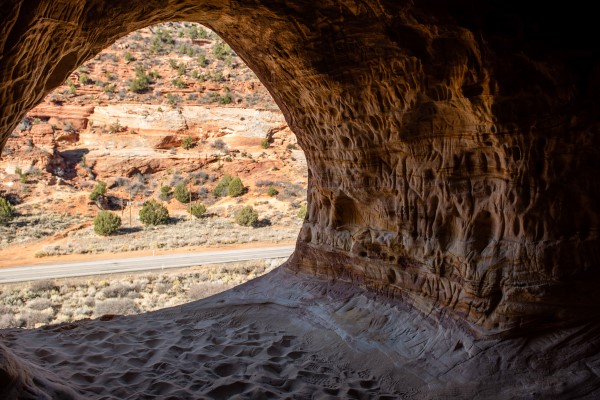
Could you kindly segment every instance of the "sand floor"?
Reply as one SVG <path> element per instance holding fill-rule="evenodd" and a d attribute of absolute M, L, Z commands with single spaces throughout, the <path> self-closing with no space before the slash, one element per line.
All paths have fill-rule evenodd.
<path fill-rule="evenodd" d="M 104 318 L 31 330 L 0 330 L 0 399 L 345 399 L 598 398 L 600 383 L 599 346 L 576 347 L 583 337 L 597 342 L 598 325 L 570 329 L 542 337 L 500 341 L 475 339 L 447 321 L 441 324 L 420 314 L 345 284 L 337 284 L 293 274 L 282 267 L 269 274 L 211 298 L 143 315 Z"/>

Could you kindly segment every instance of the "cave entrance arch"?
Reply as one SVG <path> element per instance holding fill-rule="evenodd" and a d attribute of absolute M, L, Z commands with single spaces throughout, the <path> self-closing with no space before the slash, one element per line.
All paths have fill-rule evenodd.
<path fill-rule="evenodd" d="M 59 255 L 146 251 L 159 255 L 173 247 L 194 247 L 206 251 L 215 246 L 240 245 L 280 246 L 296 239 L 301 222 L 297 212 L 305 206 L 305 165 L 303 156 L 276 105 L 239 59 L 215 34 L 197 25 L 170 23 L 138 31 L 116 42 L 72 73 L 65 83 L 47 96 L 44 102 L 30 112 L 5 147 L 4 153 L 15 151 L 3 165 L 21 169 L 29 177 L 27 198 L 36 200 L 31 188 L 39 194 L 54 189 L 34 184 L 41 181 L 56 188 L 61 195 L 47 198 L 40 209 L 27 208 L 18 222 L 23 237 L 24 226 L 39 223 L 33 217 L 61 212 L 56 229 L 72 229 L 79 222 L 72 214 L 95 217 L 101 208 L 121 217 L 122 225 L 119 234 L 108 237 L 94 235 L 92 228 L 80 231 L 85 224 L 73 229 L 66 239 L 38 244 L 34 261 L 50 263 L 62 261 L 49 257 Z M 139 239 L 142 223 L 137 215 L 143 201 L 158 200 L 169 209 L 173 229 L 145 231 L 154 237 L 145 242 Z M 239 227 L 234 221 L 237 210 L 250 203 L 259 214 L 254 229 Z M 236 198 L 229 196 L 227 186 L 216 196 L 214 192 L 225 175 L 241 178 L 246 192 Z M 211 217 L 195 223 L 190 215 L 192 207 L 199 204 L 207 206 Z M 106 193 L 92 202 L 89 192 L 106 182 Z M 19 265 L 30 263 L 28 255 L 20 252 L 20 259 L 2 261 Z M 26 189 L 17 181 L 10 193 L 25 193 Z M 181 199 L 177 188 L 181 185 L 190 193 Z M 34 168 L 52 172 L 50 176 L 34 173 Z M 136 85 L 145 79 L 147 87 L 140 91 Z M 31 148 L 20 151 L 26 140 L 31 142 Z M 150 50 L 158 54 L 155 58 L 145 59 Z M 162 187 L 170 189 L 163 197 Z M 40 159 L 33 155 L 39 150 Z"/>
<path fill-rule="evenodd" d="M 463 320 L 479 334 L 512 334 L 588 320 L 600 302 L 597 292 L 599 256 L 598 230 L 600 189 L 594 177 L 600 170 L 598 123 L 598 51 L 590 23 L 580 22 L 586 12 L 547 8 L 542 15 L 508 3 L 478 4 L 462 3 L 453 8 L 433 2 L 419 4 L 378 1 L 307 4 L 299 0 L 283 4 L 210 1 L 132 1 L 115 4 L 100 0 L 44 3 L 25 11 L 17 0 L 3 5 L 0 70 L 3 105 L 0 122 L 5 138 L 22 116 L 84 61 L 126 33 L 157 22 L 181 20 L 199 22 L 213 29 L 242 57 L 270 91 L 306 153 L 309 171 L 308 212 L 290 268 L 323 276 L 345 279 L 406 301 L 426 313 L 441 309 Z M 352 202 L 357 212 L 334 212 L 331 207 Z M 344 218 L 359 213 L 361 224 L 345 224 Z M 571 17 L 575 24 L 561 33 L 555 30 Z"/>

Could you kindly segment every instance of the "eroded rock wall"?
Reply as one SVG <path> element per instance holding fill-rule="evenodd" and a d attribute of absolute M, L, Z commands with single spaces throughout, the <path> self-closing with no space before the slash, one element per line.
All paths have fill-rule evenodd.
<path fill-rule="evenodd" d="M 3 4 L 0 43 L 0 126 L 5 137 L 24 114 L 83 61 L 120 36 L 145 25 L 168 20 L 198 21 L 214 29 L 237 51 L 270 90 L 306 153 L 309 171 L 308 214 L 289 268 L 333 279 L 347 280 L 401 299 L 430 315 L 452 315 L 483 335 L 523 333 L 531 329 L 547 329 L 590 318 L 598 313 L 600 276 L 598 230 L 600 190 L 596 177 L 600 170 L 597 93 L 600 88 L 600 64 L 589 14 L 584 8 L 572 11 L 567 7 L 529 11 L 513 2 L 470 2 L 324 1 L 249 2 L 133 0 L 116 4 L 101 0 L 54 2 L 13 0 Z"/>

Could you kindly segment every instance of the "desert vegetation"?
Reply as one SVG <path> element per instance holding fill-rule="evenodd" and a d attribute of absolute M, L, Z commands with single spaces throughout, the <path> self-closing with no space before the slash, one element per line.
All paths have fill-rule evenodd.
<path fill-rule="evenodd" d="M 235 218 L 236 222 L 240 225 L 245 226 L 255 226 L 258 222 L 258 213 L 250 206 L 245 206 L 237 212 L 236 211 Z"/>
<path fill-rule="evenodd" d="M 67 278 L 0 285 L 0 329 L 9 328 L 34 328 L 48 324 L 65 323 L 87 318 L 98 318 L 104 315 L 127 315 L 147 312 L 167 307 L 171 307 L 210 296 L 264 274 L 280 264 L 283 260 L 277 259 L 213 265 L 138 274 L 119 274 L 96 277 Z"/>
<path fill-rule="evenodd" d="M 121 218 L 117 215 L 108 211 L 100 211 L 97 215 L 94 220 L 94 232 L 99 235 L 103 236 L 107 236 L 115 234 L 121 225 Z"/>
<path fill-rule="evenodd" d="M 306 196 L 306 172 L 303 155 L 295 146 L 295 138 L 282 119 L 269 114 L 262 120 L 251 120 L 258 111 L 279 111 L 266 89 L 229 46 L 208 29 L 191 23 L 167 23 L 139 30 L 121 39 L 72 73 L 70 77 L 22 120 L 7 143 L 0 161 L 0 259 L 9 260 L 13 246 L 25 246 L 20 252 L 41 257 L 187 247 L 233 245 L 246 243 L 267 244 L 294 241 L 302 221 L 296 215 Z M 199 107 L 220 112 L 227 120 L 188 126 L 186 112 L 196 112 Z M 131 115 L 140 120 L 168 121 L 159 126 L 134 127 Z M 118 115 L 110 114 L 119 108 L 127 111 Z M 240 115 L 230 111 L 240 106 Z"/>
<path fill-rule="evenodd" d="M 9 221 L 13 219 L 15 213 L 14 208 L 10 203 L 9 201 L 2 197 L 0 197 L 0 225 L 6 225 Z"/>

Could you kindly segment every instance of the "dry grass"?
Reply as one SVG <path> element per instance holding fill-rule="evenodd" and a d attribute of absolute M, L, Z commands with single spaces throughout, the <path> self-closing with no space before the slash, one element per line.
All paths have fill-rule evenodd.
<path fill-rule="evenodd" d="M 54 235 L 74 225 L 90 219 L 79 215 L 40 212 L 35 214 L 27 214 L 18 216 L 6 226 L 0 225 L 0 249 L 5 248 L 11 245 L 30 242 Z"/>
<path fill-rule="evenodd" d="M 215 246 L 231 244 L 240 244 L 256 242 L 269 243 L 277 243 L 296 240 L 302 221 L 296 218 L 290 220 L 285 226 L 265 226 L 258 228 L 242 227 L 225 218 L 214 217 L 192 220 L 180 221 L 166 225 L 144 228 L 137 228 L 130 232 L 107 237 L 101 237 L 95 234 L 92 227 L 73 232 L 63 242 L 43 246 L 40 253 L 46 256 L 55 255 L 113 253 L 142 250 L 163 249 L 171 249 L 192 246 Z M 281 221 L 281 216 L 275 212 L 271 217 L 271 221 Z"/>
<path fill-rule="evenodd" d="M 177 305 L 207 297 L 231 288 L 263 274 L 282 263 L 283 259 L 275 260 L 259 260 L 236 263 L 208 265 L 167 271 L 158 273 L 122 274 L 88 277 L 47 280 L 0 285 L 0 329 L 11 328 L 33 328 L 49 324 L 69 322 L 85 318 L 97 318 L 107 314 L 114 315 L 128 315 L 147 312 Z"/>

